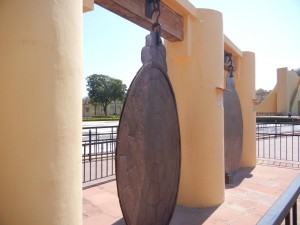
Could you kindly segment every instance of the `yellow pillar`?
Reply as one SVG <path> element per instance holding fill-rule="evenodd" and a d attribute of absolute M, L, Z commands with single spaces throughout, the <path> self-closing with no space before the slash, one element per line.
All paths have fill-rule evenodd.
<path fill-rule="evenodd" d="M 78 225 L 82 223 L 81 145 L 81 125 L 82 47 L 82 1 L 64 0 L 44 0 L 40 1 L 32 0 L 21 1 L 13 0 L 0 0 L 0 101 L 1 105 L 0 116 L 0 175 L 1 179 L 0 192 L 0 224 L 11 225 Z"/>
<path fill-rule="evenodd" d="M 287 89 L 288 85 L 287 76 L 287 68 L 278 68 L 277 71 L 277 111 L 278 113 L 282 113 L 286 116 L 289 110 L 288 104 Z"/>
<path fill-rule="evenodd" d="M 180 185 L 178 199 L 178 204 L 190 207 L 207 207 L 220 204 L 224 201 L 224 130 L 223 108 L 218 101 L 218 95 L 215 87 L 223 87 L 223 64 L 224 46 L 222 16 L 219 12 L 213 10 L 203 9 L 197 9 L 197 17 L 185 16 L 185 22 L 184 41 L 175 43 L 166 41 L 168 67 L 170 79 L 172 83 L 176 97 L 180 123 L 182 155 Z"/>
<path fill-rule="evenodd" d="M 243 52 L 243 56 L 241 59 L 240 74 L 237 81 L 237 90 L 240 100 L 242 110 L 243 120 L 243 150 L 242 157 L 240 165 L 242 167 L 255 167 L 256 163 L 256 115 L 254 103 L 255 95 L 255 54 L 252 52 Z"/>

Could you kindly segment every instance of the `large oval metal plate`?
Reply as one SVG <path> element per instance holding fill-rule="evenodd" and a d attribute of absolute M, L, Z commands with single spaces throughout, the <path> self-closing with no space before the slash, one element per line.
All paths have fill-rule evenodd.
<path fill-rule="evenodd" d="M 126 101 L 123 109 L 118 132 L 116 158 L 116 166 L 117 186 L 119 199 L 124 218 L 127 225 L 164 225 L 169 224 L 175 207 L 179 185 L 180 165 L 180 136 L 178 119 L 176 105 L 172 89 L 167 76 L 159 66 L 149 62 L 147 65 L 143 66 L 135 78 L 128 92 Z"/>
<path fill-rule="evenodd" d="M 229 90 L 224 92 L 224 141 L 225 163 L 225 173 L 228 175 L 232 175 L 238 170 L 240 162 L 242 155 L 243 131 L 243 126 L 242 113 L 239 98 L 236 91 L 234 77 L 231 77 L 229 72 L 226 81 L 226 89 Z"/>

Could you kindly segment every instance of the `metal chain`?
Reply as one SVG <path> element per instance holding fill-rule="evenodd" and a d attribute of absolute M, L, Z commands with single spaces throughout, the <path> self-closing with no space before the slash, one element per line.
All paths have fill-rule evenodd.
<path fill-rule="evenodd" d="M 229 66 L 228 64 L 228 69 L 231 73 L 233 70 L 233 60 L 232 59 L 233 57 L 231 53 L 226 52 L 226 57 L 227 55 L 229 59 L 228 60 Z"/>
<path fill-rule="evenodd" d="M 160 0 L 153 0 L 153 5 L 154 11 L 158 12 L 155 22 L 152 26 L 152 30 L 158 33 L 160 37 L 161 30 L 161 26 L 159 22 L 160 14 L 161 14 L 160 7 Z"/>

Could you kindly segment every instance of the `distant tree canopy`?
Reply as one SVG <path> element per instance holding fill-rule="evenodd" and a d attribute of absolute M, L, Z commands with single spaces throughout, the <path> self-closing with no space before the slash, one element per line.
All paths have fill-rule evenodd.
<path fill-rule="evenodd" d="M 91 75 L 86 78 L 87 82 L 87 88 L 89 100 L 89 103 L 93 105 L 95 109 L 98 105 L 102 105 L 102 106 L 106 117 L 107 115 L 107 107 L 114 99 L 114 101 L 118 100 L 123 101 L 125 97 L 126 93 L 127 87 L 121 80 L 110 77 L 106 75 L 102 75 L 95 74 Z"/>
<path fill-rule="evenodd" d="M 300 68 L 293 70 L 298 74 L 296 75 L 300 76 Z"/>
<path fill-rule="evenodd" d="M 257 104 L 261 103 L 266 97 L 270 94 L 271 90 L 267 91 L 269 90 L 265 90 L 261 88 L 257 90 L 256 91 L 256 96 Z"/>

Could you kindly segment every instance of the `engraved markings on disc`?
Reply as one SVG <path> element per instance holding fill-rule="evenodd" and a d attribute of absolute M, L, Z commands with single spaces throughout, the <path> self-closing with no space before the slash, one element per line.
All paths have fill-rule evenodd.
<path fill-rule="evenodd" d="M 169 82 L 161 70 L 152 65 L 146 65 L 141 69 L 131 85 L 122 114 L 122 116 L 119 127 L 117 151 L 117 165 L 116 169 L 117 177 L 118 193 L 121 206 L 125 221 L 129 225 L 167 225 L 170 221 L 175 207 L 179 183 L 180 159 L 180 146 L 179 127 L 175 102 Z"/>

